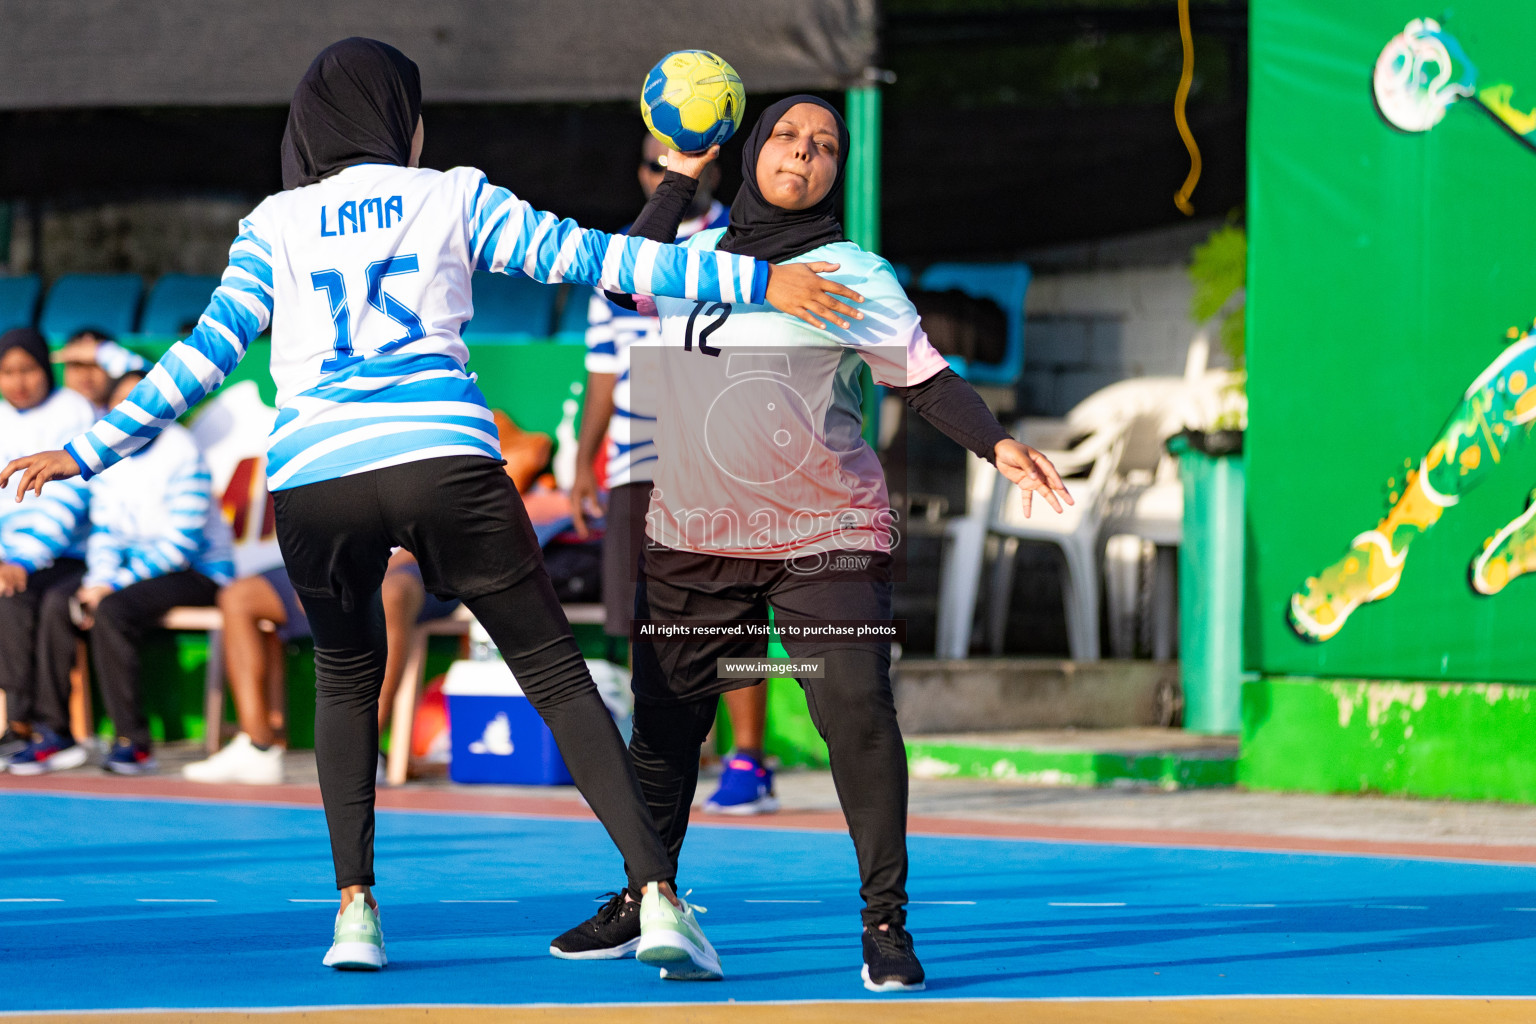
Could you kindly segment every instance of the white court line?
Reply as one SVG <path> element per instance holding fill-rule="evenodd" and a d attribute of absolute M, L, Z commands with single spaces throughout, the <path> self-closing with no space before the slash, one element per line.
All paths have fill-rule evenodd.
<path fill-rule="evenodd" d="M 56 898 L 0 898 L 0 903 L 29 903 L 52 902 L 62 902 L 62 899 Z"/>
<path fill-rule="evenodd" d="M 1428 906 L 1408 905 L 1352 905 L 1352 909 L 1377 909 L 1400 910 L 1427 910 Z"/>
<path fill-rule="evenodd" d="M 1059 907 L 1091 908 L 1098 907 L 1125 907 L 1127 904 L 1123 902 L 1049 902 L 1048 906 Z"/>
<path fill-rule="evenodd" d="M 135 901 L 143 903 L 217 903 L 216 899 L 200 898 L 187 899 L 175 898 L 139 898 Z"/>
<path fill-rule="evenodd" d="M 1503 910 L 1510 912 L 1536 912 L 1536 907 L 1507 907 Z"/>
<path fill-rule="evenodd" d="M 451 904 L 508 904 L 517 903 L 520 901 L 513 899 L 484 899 L 480 900 L 456 899 L 444 899 L 439 901 L 440 903 Z"/>
<path fill-rule="evenodd" d="M 1269 903 L 1210 903 L 1203 906 L 1217 908 L 1275 908 L 1277 904 Z"/>
<path fill-rule="evenodd" d="M 822 900 L 769 899 L 747 899 L 743 901 L 747 903 L 768 904 L 819 904 L 823 902 Z"/>
<path fill-rule="evenodd" d="M 968 905 L 972 906 L 976 905 L 976 901 L 964 900 L 958 901 L 908 901 L 910 905 L 946 905 L 950 906 L 961 905 Z"/>
<path fill-rule="evenodd" d="M 294 903 L 305 903 L 326 904 L 339 902 L 337 898 L 324 899 L 300 898 L 289 898 L 287 902 Z"/>

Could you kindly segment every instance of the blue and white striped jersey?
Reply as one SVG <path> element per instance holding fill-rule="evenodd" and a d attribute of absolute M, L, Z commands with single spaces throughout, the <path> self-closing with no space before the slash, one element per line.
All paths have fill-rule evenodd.
<path fill-rule="evenodd" d="M 585 368 L 589 373 L 614 374 L 614 411 L 608 427 L 606 468 L 607 488 L 652 480 L 656 458 L 654 439 L 655 412 L 644 397 L 632 394 L 629 349 L 635 343 L 650 344 L 659 338 L 660 320 L 655 317 L 611 303 L 601 290 L 596 290 L 590 301 Z M 730 210 L 715 200 L 703 216 L 682 222 L 676 238 L 680 243 L 702 230 L 727 227 Z"/>
<path fill-rule="evenodd" d="M 82 480 L 54 481 L 44 485 L 40 498 L 17 504 L 14 497 L 19 475 L 0 491 L 0 560 L 21 566 L 30 573 L 50 567 L 58 558 L 82 558 L 88 529 L 86 483 Z M 89 401 L 75 392 L 58 387 L 46 400 L 23 413 L 0 399 L 0 460 L 9 461 L 35 452 L 54 449 L 91 426 L 96 416 Z"/>
<path fill-rule="evenodd" d="M 469 354 L 459 332 L 472 315 L 471 278 L 475 270 L 525 274 L 543 282 L 571 281 L 624 292 L 763 302 L 769 267 L 747 257 L 702 252 L 594 231 L 535 209 L 472 168 L 437 171 L 369 163 L 348 168 L 318 183 L 269 196 L 243 221 L 220 285 L 191 337 L 173 346 L 129 397 L 94 428 L 66 446 L 88 478 L 131 452 L 225 380 L 257 334 L 272 326 L 272 360 L 279 413 L 268 446 L 269 485 L 274 491 L 428 458 L 462 454 L 500 458 L 492 417 L 467 365 Z"/>
<path fill-rule="evenodd" d="M 89 482 L 91 529 L 86 548 L 86 585 L 105 585 L 117 590 L 148 579 L 191 569 L 223 585 L 235 576 L 230 530 L 217 503 L 213 501 L 210 473 L 189 430 L 172 423 L 151 444 L 96 476 Z"/>

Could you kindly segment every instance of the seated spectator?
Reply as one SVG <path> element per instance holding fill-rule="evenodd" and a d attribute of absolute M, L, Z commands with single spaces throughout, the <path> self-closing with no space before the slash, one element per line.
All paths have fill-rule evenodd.
<path fill-rule="evenodd" d="M 277 723 L 268 699 L 270 674 L 281 671 L 282 643 L 310 635 L 306 616 L 284 568 L 280 567 L 235 581 L 218 593 L 218 604 L 223 615 L 226 668 L 241 730 L 229 744 L 208 759 L 184 766 L 183 776 L 197 782 L 272 785 L 283 782 L 283 748 L 278 745 Z M 381 592 L 388 640 L 388 653 L 378 712 L 380 733 L 388 726 L 395 693 L 403 676 L 413 624 L 451 615 L 459 602 L 441 600 L 426 593 L 415 558 L 402 548 L 393 554 Z M 264 620 L 278 626 L 276 637 L 260 632 L 259 623 Z"/>
<path fill-rule="evenodd" d="M 0 766 L 30 743 L 38 659 L 40 609 L 46 600 L 66 601 L 78 587 L 86 569 L 83 560 L 87 529 L 87 484 L 79 479 L 46 483 L 40 499 L 16 504 L 13 485 L 0 491 L 0 688 L 5 691 L 8 726 L 0 740 Z M 48 348 L 41 334 L 30 328 L 17 328 L 0 335 L 0 460 L 9 460 L 34 451 L 58 448 L 91 425 L 94 418 L 89 402 L 76 393 L 56 387 L 49 364 Z"/>
<path fill-rule="evenodd" d="M 65 387 L 85 397 L 95 409 L 98 417 L 104 415 L 109 406 L 108 400 L 115 381 L 130 373 L 142 373 L 147 371 L 149 363 L 136 353 L 116 343 L 107 332 L 97 328 L 84 328 L 74 333 L 53 357 L 53 361 L 63 363 Z"/>
<path fill-rule="evenodd" d="M 42 648 L 35 739 L 10 760 L 12 773 L 31 776 L 84 762 L 68 721 L 69 663 L 53 658 L 53 652 L 72 651 L 79 631 L 89 631 L 93 666 L 118 736 L 102 767 L 120 774 L 141 774 L 157 768 L 140 694 L 139 646 L 143 637 L 171 607 L 213 605 L 219 588 L 233 576 L 228 528 L 211 495 L 210 477 L 200 451 L 186 429 L 173 423 L 131 457 L 92 478 L 88 485 L 91 528 L 86 547 L 86 573 L 72 601 L 45 600 L 41 617 Z M 127 396 L 144 374 L 132 372 L 116 382 L 108 401 L 114 405 Z"/>

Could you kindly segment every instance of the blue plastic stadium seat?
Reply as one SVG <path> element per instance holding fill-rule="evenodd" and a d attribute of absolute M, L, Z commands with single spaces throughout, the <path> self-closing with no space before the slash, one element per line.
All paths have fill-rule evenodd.
<path fill-rule="evenodd" d="M 53 341 L 61 340 L 76 331 L 86 327 L 102 329 L 116 336 L 126 335 L 134 329 L 143 291 L 143 280 L 136 274 L 68 274 L 57 279 L 46 294 L 38 328 Z"/>
<path fill-rule="evenodd" d="M 30 327 L 34 324 L 41 287 L 39 278 L 35 275 L 0 277 L 0 333 L 16 327 Z"/>
<path fill-rule="evenodd" d="M 476 272 L 472 281 L 474 316 L 461 333 L 466 337 L 481 337 L 492 341 L 492 336 L 514 342 L 550 338 L 553 327 L 555 301 L 558 289 L 521 275 L 513 276 L 498 273 Z"/>
<path fill-rule="evenodd" d="M 585 343 L 590 300 L 594 292 L 589 286 L 568 284 L 563 286 L 563 305 L 559 314 L 555 331 L 555 340 L 564 343 Z"/>
<path fill-rule="evenodd" d="M 991 385 L 1014 386 L 1022 373 L 1024 358 L 1024 299 L 1031 276 L 1030 268 L 1024 263 L 938 263 L 928 267 L 919 277 L 919 288 L 934 291 L 957 289 L 978 298 L 989 298 L 998 303 L 1007 317 L 1008 339 L 1005 357 L 1001 363 L 969 362 L 965 376 L 972 383 Z"/>
<path fill-rule="evenodd" d="M 220 283 L 220 277 L 213 275 L 191 275 L 174 273 L 161 276 L 151 288 L 146 298 L 138 329 L 139 334 L 162 336 L 182 335 L 184 325 L 197 321 L 208 305 L 211 295 Z"/>

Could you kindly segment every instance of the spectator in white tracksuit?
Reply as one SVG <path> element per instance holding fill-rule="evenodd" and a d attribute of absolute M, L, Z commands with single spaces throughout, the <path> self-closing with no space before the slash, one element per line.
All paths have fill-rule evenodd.
<path fill-rule="evenodd" d="M 139 646 L 144 634 L 173 606 L 213 606 L 219 589 L 234 577 L 229 529 L 213 497 L 209 470 L 189 430 L 171 423 L 153 442 L 89 481 L 90 533 L 86 544 L 86 573 L 73 601 L 47 601 L 40 626 L 49 649 L 71 647 L 80 629 L 88 630 L 96 676 L 118 737 L 103 767 L 122 774 L 139 774 L 156 768 L 142 705 L 139 672 Z M 68 729 L 68 664 L 44 663 L 38 699 L 38 740 L 11 759 L 10 770 L 16 774 L 37 774 L 82 761 Z M 126 396 L 143 374 L 128 374 L 114 388 L 114 403 Z"/>
<path fill-rule="evenodd" d="M 87 487 L 81 480 L 48 483 L 39 502 L 16 503 L 11 489 L 0 489 L 0 688 L 5 692 L 8 724 L 0 738 L 0 764 L 30 743 L 39 654 L 39 609 L 50 593 L 66 598 L 76 590 L 84 573 Z M 57 387 L 49 367 L 48 347 L 41 334 L 31 328 L 17 328 L 0 335 L 0 458 L 13 458 L 37 449 L 65 442 L 95 419 L 89 402 L 72 391 Z"/>

